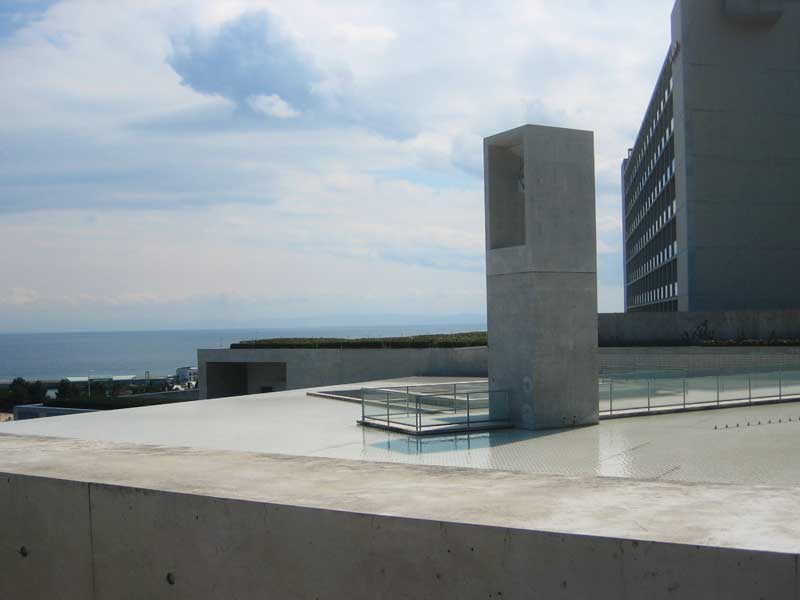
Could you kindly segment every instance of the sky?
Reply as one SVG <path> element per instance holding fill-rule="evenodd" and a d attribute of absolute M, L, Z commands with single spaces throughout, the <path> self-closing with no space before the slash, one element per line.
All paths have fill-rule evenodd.
<path fill-rule="evenodd" d="M 485 266 L 481 138 L 528 123 L 586 129 L 595 131 L 598 255 L 598 300 L 600 312 L 622 311 L 622 247 L 619 170 L 621 160 L 633 142 L 668 47 L 671 0 L 497 0 L 363 0 L 0 0 L 0 332 L 257 327 L 292 325 L 461 322 L 485 319 Z"/>

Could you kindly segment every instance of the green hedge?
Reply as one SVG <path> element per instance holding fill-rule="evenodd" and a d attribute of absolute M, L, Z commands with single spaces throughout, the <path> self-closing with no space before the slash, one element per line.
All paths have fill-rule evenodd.
<path fill-rule="evenodd" d="M 231 349 L 369 349 L 392 348 L 396 349 L 407 348 L 449 348 L 478 347 L 487 345 L 487 332 L 471 332 L 469 333 L 422 335 L 405 337 L 369 338 L 354 339 L 344 338 L 281 338 L 246 341 L 232 344 Z"/>
<path fill-rule="evenodd" d="M 281 338 L 245 341 L 232 344 L 231 349 L 371 349 L 392 348 L 396 349 L 407 348 L 453 348 L 487 346 L 487 332 L 471 332 L 469 333 L 423 335 L 404 337 L 370 338 L 353 339 L 349 338 Z M 642 346 L 665 347 L 690 346 L 769 346 L 773 347 L 800 346 L 800 340 L 788 339 L 780 339 L 758 340 L 740 339 L 738 340 L 699 340 L 691 342 L 663 344 L 638 344 Z"/>

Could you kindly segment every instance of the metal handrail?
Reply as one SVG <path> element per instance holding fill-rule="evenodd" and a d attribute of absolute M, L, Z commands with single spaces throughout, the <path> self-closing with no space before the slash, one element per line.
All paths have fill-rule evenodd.
<path fill-rule="evenodd" d="M 403 429 L 413 429 L 414 433 L 446 427 L 463 426 L 467 429 L 492 423 L 507 423 L 509 411 L 508 402 L 508 392 L 489 389 L 487 381 L 479 382 L 469 380 L 469 391 L 458 390 L 459 383 L 445 385 L 433 384 L 392 388 L 361 388 L 362 410 L 362 424 L 377 424 L 388 428 L 393 425 Z M 490 400 L 499 395 L 504 395 L 505 410 L 492 409 Z M 476 419 L 477 402 L 486 402 L 485 408 L 487 415 L 486 419 Z M 423 391 L 419 388 L 434 387 L 439 385 L 443 388 L 438 393 Z M 438 406 L 428 400 L 441 397 L 442 401 Z M 492 412 L 505 418 L 490 419 Z M 475 390 L 474 387 L 484 387 L 484 390 Z"/>
<path fill-rule="evenodd" d="M 681 377 L 620 377 L 610 377 L 599 385 L 608 384 L 608 408 L 600 407 L 601 416 L 645 414 L 705 407 L 713 408 L 746 404 L 770 403 L 800 400 L 800 371 L 797 376 L 796 389 L 790 392 L 786 389 L 785 380 L 786 376 L 783 366 L 779 365 L 767 371 L 768 367 L 748 372 L 736 371 L 716 372 L 692 377 L 684 373 Z M 647 385 L 646 402 L 644 394 L 626 394 L 621 391 L 626 381 L 632 383 L 637 382 L 643 392 L 645 380 Z M 714 380 L 714 385 L 705 389 L 696 391 L 693 400 L 690 383 L 692 380 L 703 381 Z M 679 396 L 678 402 L 660 401 L 658 397 L 660 392 L 669 397 Z M 674 381 L 679 385 L 659 386 L 658 382 Z M 759 386 L 758 382 L 767 380 L 767 384 Z M 731 379 L 738 384 L 730 387 Z M 601 387 L 601 399 L 603 394 Z"/>

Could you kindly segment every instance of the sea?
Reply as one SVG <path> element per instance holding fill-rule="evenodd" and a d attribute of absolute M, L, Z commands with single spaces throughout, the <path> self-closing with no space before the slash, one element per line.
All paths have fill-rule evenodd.
<path fill-rule="evenodd" d="M 485 323 L 475 323 L 408 325 L 317 327 L 249 329 L 63 333 L 30 333 L 0 334 L 0 381 L 7 381 L 20 377 L 30 380 L 55 380 L 72 376 L 144 375 L 149 372 L 151 376 L 174 375 L 176 367 L 197 366 L 197 349 L 226 348 L 233 343 L 245 340 L 285 337 L 334 337 L 353 338 L 414 335 L 434 333 L 452 333 L 485 330 Z"/>

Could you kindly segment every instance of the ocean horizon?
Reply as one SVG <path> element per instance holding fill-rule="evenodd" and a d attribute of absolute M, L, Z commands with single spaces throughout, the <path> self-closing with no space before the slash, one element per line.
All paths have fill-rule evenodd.
<path fill-rule="evenodd" d="M 0 333 L 0 381 L 7 381 L 20 377 L 30 380 L 54 380 L 73 376 L 143 375 L 148 371 L 152 376 L 172 375 L 179 366 L 197 366 L 197 349 L 224 348 L 243 340 L 282 337 L 341 337 L 346 338 L 400 336 L 439 333 L 452 333 L 485 330 L 486 323 L 477 322 L 402 325 L 338 326 L 265 328 L 84 332 L 42 333 Z"/>

